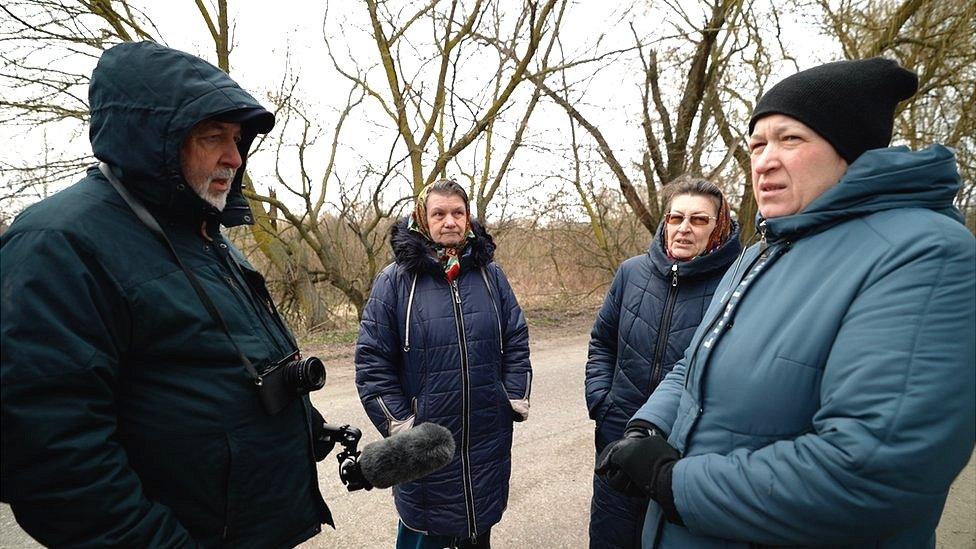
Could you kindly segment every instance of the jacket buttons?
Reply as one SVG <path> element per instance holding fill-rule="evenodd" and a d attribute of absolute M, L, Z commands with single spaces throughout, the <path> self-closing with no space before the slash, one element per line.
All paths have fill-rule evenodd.
<path fill-rule="evenodd" d="M 178 191 L 182 191 L 185 189 L 185 185 L 181 183 L 182 184 L 178 184 L 176 187 Z"/>

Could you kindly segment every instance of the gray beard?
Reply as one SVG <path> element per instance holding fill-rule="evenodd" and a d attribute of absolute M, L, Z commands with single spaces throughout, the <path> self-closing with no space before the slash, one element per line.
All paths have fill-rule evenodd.
<path fill-rule="evenodd" d="M 207 180 L 200 183 L 196 183 L 190 182 L 191 187 L 201 199 L 213 206 L 220 212 L 225 208 L 230 189 L 218 192 L 210 192 L 209 188 L 213 179 L 227 179 L 232 181 L 236 173 L 235 170 L 227 168 L 219 168 L 213 172 Z"/>

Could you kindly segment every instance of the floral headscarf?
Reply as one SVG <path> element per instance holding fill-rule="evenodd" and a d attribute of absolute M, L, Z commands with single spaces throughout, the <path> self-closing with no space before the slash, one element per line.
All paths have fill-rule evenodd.
<path fill-rule="evenodd" d="M 448 282 L 453 282 L 460 273 L 460 263 L 459 258 L 469 240 L 475 238 L 472 228 L 470 210 L 466 206 L 466 216 L 465 220 L 467 231 L 464 241 L 458 247 L 446 247 L 435 242 L 432 238 L 427 220 L 426 202 L 430 189 L 439 182 L 434 182 L 424 187 L 416 197 L 414 210 L 411 216 L 408 228 L 412 231 L 419 233 L 427 240 L 428 244 L 434 251 L 438 260 L 441 264 Z"/>
<path fill-rule="evenodd" d="M 718 212 L 716 221 L 716 225 L 711 234 L 705 248 L 705 254 L 709 253 L 719 248 L 722 244 L 726 242 L 731 234 L 733 229 L 729 204 L 723 195 Z"/>

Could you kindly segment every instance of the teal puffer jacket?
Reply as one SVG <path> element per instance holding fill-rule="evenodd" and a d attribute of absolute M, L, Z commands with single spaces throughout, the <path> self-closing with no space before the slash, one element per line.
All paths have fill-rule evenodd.
<path fill-rule="evenodd" d="M 651 504 L 644 525 L 644 547 L 744 547 L 749 544 L 806 546 L 935 547 L 934 533 L 951 483 L 969 459 L 974 444 L 976 292 L 976 247 L 952 202 L 960 184 L 952 151 L 937 145 L 915 153 L 901 147 L 870 150 L 850 166 L 842 180 L 797 214 L 761 222 L 766 241 L 751 247 L 724 278 L 685 356 L 635 416 L 662 427 L 682 456 L 673 469 L 672 490 L 684 527 L 663 521 L 659 506 Z"/>
<path fill-rule="evenodd" d="M 291 547 L 319 532 L 321 522 L 332 521 L 319 491 L 312 450 L 308 399 L 297 399 L 274 417 L 264 413 L 254 386 L 227 336 L 208 314 L 168 249 L 140 222 L 96 168 L 80 182 L 24 211 L 3 236 L 0 250 L 2 299 L 2 495 L 25 530 L 45 545 L 88 547 Z M 260 371 L 295 350 L 295 341 L 273 308 L 262 278 L 218 231 L 219 219 L 229 226 L 250 221 L 250 212 L 240 190 L 242 168 L 234 182 L 228 208 L 222 216 L 191 192 L 180 174 L 179 149 L 188 131 L 198 122 L 221 112 L 260 105 L 222 72 L 196 58 L 149 43 L 119 45 L 104 53 L 91 81 L 91 139 L 96 157 L 111 164 L 126 186 L 154 213 L 186 265 L 193 271 L 227 323 L 234 341 Z M 246 127 L 240 147 L 243 157 L 256 133 Z"/>

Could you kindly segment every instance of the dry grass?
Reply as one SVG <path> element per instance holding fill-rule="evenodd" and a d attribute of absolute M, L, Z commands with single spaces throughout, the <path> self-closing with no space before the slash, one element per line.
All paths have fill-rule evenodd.
<path fill-rule="evenodd" d="M 505 272 L 525 313 L 533 338 L 554 336 L 568 331 L 587 330 L 605 294 L 614 271 L 607 267 L 607 258 L 596 247 L 587 225 L 573 222 L 555 223 L 544 226 L 533 226 L 527 222 L 512 222 L 493 230 L 497 247 L 495 259 Z M 335 289 L 320 283 L 320 290 L 335 312 L 332 324 L 324 330 L 299 330 L 299 337 L 304 346 L 316 349 L 325 358 L 349 353 L 358 331 L 358 323 L 354 309 L 342 303 L 341 296 Z M 636 228 L 621 241 L 630 243 L 630 250 L 615 250 L 621 259 L 612 258 L 614 267 L 624 258 L 644 252 L 649 238 L 644 228 Z M 388 255 L 382 263 L 389 261 Z"/>

